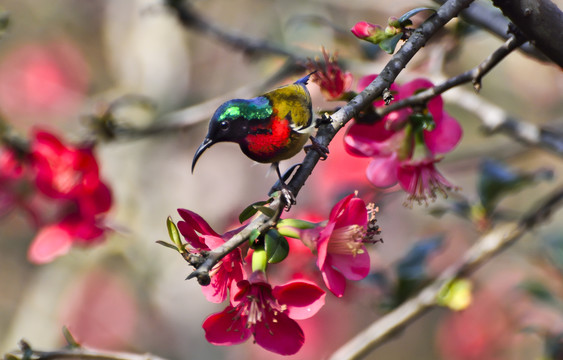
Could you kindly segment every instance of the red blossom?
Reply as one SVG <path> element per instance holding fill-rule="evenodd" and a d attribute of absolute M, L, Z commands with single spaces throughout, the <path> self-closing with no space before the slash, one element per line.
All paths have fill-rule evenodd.
<path fill-rule="evenodd" d="M 29 164 L 33 175 L 36 189 L 51 201 L 55 202 L 57 210 L 53 220 L 50 220 L 47 226 L 40 230 L 29 249 L 28 256 L 31 262 L 42 263 L 51 261 L 58 256 L 65 254 L 74 245 L 92 245 L 101 241 L 106 229 L 103 223 L 103 218 L 112 205 L 112 196 L 109 187 L 100 179 L 98 164 L 91 147 L 75 147 L 64 143 L 53 134 L 45 131 L 35 131 L 30 147 Z"/>
<path fill-rule="evenodd" d="M 362 157 L 372 157 L 372 162 L 367 166 L 366 175 L 372 184 L 383 188 L 392 186 L 398 183 L 409 195 L 408 201 L 426 202 L 436 198 L 436 193 L 443 193 L 452 188 L 451 184 L 435 169 L 434 164 L 440 160 L 439 155 L 452 151 L 458 144 L 462 136 L 462 129 L 459 123 L 444 110 L 442 98 L 438 96 L 431 99 L 426 106 L 427 112 L 432 118 L 435 126 L 422 129 L 416 127 L 411 121 L 412 109 L 408 108 L 392 112 L 373 124 L 360 123 L 356 122 L 349 127 L 345 138 L 346 150 L 352 155 Z M 417 79 L 400 86 L 392 85 L 391 90 L 394 94 L 394 101 L 410 97 L 418 91 L 433 86 L 427 79 Z M 375 79 L 378 75 L 371 75 L 361 79 L 359 83 L 360 89 Z M 382 102 L 375 102 L 374 106 L 381 106 Z"/>
<path fill-rule="evenodd" d="M 245 273 L 243 267 L 241 251 L 237 248 L 221 259 L 214 267 L 211 272 L 211 283 L 207 286 L 203 286 L 202 290 L 208 301 L 216 303 L 222 303 L 227 297 L 228 290 L 230 290 L 231 300 L 238 291 L 237 283 L 245 278 Z M 208 223 L 199 215 L 191 211 L 184 209 L 177 209 L 183 220 L 178 222 L 178 229 L 188 243 L 196 252 L 207 251 L 214 249 L 220 246 L 225 242 L 225 238 L 229 238 L 231 233 L 220 235 L 212 229 Z"/>
<path fill-rule="evenodd" d="M 294 319 L 305 319 L 315 315 L 324 304 L 325 292 L 313 283 L 301 280 L 292 281 L 284 285 L 272 288 L 261 271 L 257 271 L 252 274 L 250 278 L 239 283 L 239 290 L 232 302 L 223 312 L 213 314 L 204 321 L 203 326 L 206 333 L 206 339 L 211 343 L 217 345 L 232 345 L 244 342 L 252 335 L 256 343 L 268 351 L 283 355 L 291 355 L 297 353 L 304 343 L 304 334 L 300 326 Z"/>
<path fill-rule="evenodd" d="M 337 61 L 337 53 L 331 56 L 327 52 L 323 47 L 322 49 L 324 62 L 322 63 L 319 61 L 309 62 L 308 67 L 309 71 L 316 71 L 312 76 L 312 81 L 318 84 L 324 96 L 329 100 L 341 100 L 352 84 L 353 77 L 350 72 L 344 72 L 340 67 Z"/>

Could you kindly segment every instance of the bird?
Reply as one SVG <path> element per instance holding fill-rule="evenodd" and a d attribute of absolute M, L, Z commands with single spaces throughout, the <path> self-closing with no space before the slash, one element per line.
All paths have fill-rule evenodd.
<path fill-rule="evenodd" d="M 192 163 L 192 174 L 198 160 L 205 151 L 215 144 L 221 142 L 233 142 L 239 145 L 243 153 L 249 158 L 259 163 L 271 163 L 275 169 L 281 184 L 281 189 L 289 206 L 295 203 L 293 195 L 284 181 L 279 169 L 279 162 L 291 158 L 297 154 L 305 147 L 306 152 L 310 148 L 324 153 L 325 158 L 328 150 L 316 141 L 312 134 L 316 126 L 313 116 L 311 96 L 306 86 L 313 72 L 292 83 L 270 91 L 262 95 L 249 99 L 234 99 L 226 101 L 217 108 L 209 123 L 208 133 L 194 155 Z M 305 145 L 310 138 L 314 145 L 306 147 Z"/>

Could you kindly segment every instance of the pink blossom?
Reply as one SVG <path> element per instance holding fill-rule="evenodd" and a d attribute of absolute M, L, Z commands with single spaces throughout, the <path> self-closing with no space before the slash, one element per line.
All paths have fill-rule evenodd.
<path fill-rule="evenodd" d="M 272 288 L 261 271 L 257 271 L 252 274 L 248 280 L 244 280 L 239 283 L 239 290 L 232 302 L 223 312 L 213 314 L 204 321 L 203 326 L 206 333 L 206 339 L 211 343 L 217 345 L 232 345 L 244 342 L 252 335 L 256 343 L 268 351 L 283 355 L 291 355 L 297 353 L 304 343 L 304 334 L 300 326 L 294 319 L 305 319 L 315 315 L 324 304 L 325 292 L 313 283 L 302 280 L 292 281 L 284 285 Z"/>
<path fill-rule="evenodd" d="M 221 259 L 214 267 L 211 272 L 211 283 L 207 286 L 201 288 L 208 301 L 216 303 L 223 302 L 227 297 L 228 290 L 230 290 L 231 300 L 238 291 L 237 283 L 245 278 L 245 275 L 243 267 L 241 251 L 237 248 Z M 212 250 L 220 246 L 225 242 L 225 238 L 229 238 L 233 233 L 228 233 L 221 235 L 214 231 L 206 221 L 199 215 L 191 211 L 184 209 L 177 209 L 183 220 L 178 222 L 178 229 L 190 246 L 197 252 Z"/>
<path fill-rule="evenodd" d="M 440 160 L 439 155 L 449 152 L 456 147 L 462 136 L 462 129 L 458 122 L 443 109 L 443 102 L 440 95 L 431 99 L 422 111 L 426 111 L 432 116 L 433 126 L 423 127 L 414 123 L 411 115 L 415 114 L 411 107 L 392 112 L 373 124 L 355 122 L 349 127 L 345 138 L 346 150 L 352 155 L 362 157 L 371 157 L 373 161 L 367 166 L 366 175 L 372 184 L 383 188 L 392 186 L 398 183 L 409 195 L 408 201 L 427 202 L 427 199 L 436 199 L 436 193 L 446 194 L 444 190 L 452 189 L 452 185 L 435 169 L 434 164 Z M 394 100 L 405 99 L 426 88 L 433 87 L 432 83 L 425 79 L 417 79 L 400 86 L 392 85 L 391 90 L 394 94 Z M 375 79 L 378 75 L 371 75 L 361 79 L 359 83 L 360 88 L 368 84 Z M 381 106 L 382 102 L 374 102 L 375 107 Z"/>
<path fill-rule="evenodd" d="M 351 32 L 358 38 L 361 39 L 365 39 L 376 34 L 379 31 L 381 31 L 381 27 L 379 25 L 375 25 L 364 21 L 362 21 L 357 23 L 351 28 Z"/>

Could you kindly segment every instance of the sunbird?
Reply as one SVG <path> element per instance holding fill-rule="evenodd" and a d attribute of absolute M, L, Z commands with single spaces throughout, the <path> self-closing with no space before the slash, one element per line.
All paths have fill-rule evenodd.
<path fill-rule="evenodd" d="M 312 136 L 316 123 L 313 119 L 311 96 L 306 86 L 311 73 L 291 84 L 280 87 L 257 97 L 250 99 L 233 99 L 225 102 L 216 110 L 210 121 L 207 135 L 196 151 L 192 164 L 192 174 L 197 161 L 206 149 L 219 142 L 234 142 L 238 144 L 245 155 L 256 162 L 263 163 L 271 163 L 274 167 L 279 178 L 284 195 L 290 204 L 295 202 L 280 173 L 279 166 L 279 161 L 291 158 L 302 150 L 310 137 L 313 143 L 312 149 L 320 151 L 322 157 L 326 157 L 328 150 L 317 142 Z"/>

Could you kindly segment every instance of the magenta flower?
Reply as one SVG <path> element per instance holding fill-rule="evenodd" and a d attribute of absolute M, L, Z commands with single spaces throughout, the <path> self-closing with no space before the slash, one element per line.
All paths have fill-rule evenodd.
<path fill-rule="evenodd" d="M 224 311 L 209 316 L 202 325 L 208 341 L 216 345 L 232 345 L 244 342 L 252 335 L 256 343 L 268 351 L 283 355 L 291 355 L 297 353 L 304 343 L 304 332 L 294 319 L 305 319 L 315 315 L 324 304 L 325 292 L 312 282 L 302 280 L 292 281 L 284 285 L 272 288 L 267 281 L 263 272 L 257 271 L 252 274 L 248 280 L 244 280 L 239 283 L 239 290 L 232 302 Z"/>
<path fill-rule="evenodd" d="M 318 254 L 317 264 L 322 273 L 325 284 L 332 293 L 339 297 L 343 296 L 346 286 L 346 279 L 353 280 L 361 280 L 369 274 L 370 268 L 370 258 L 364 244 L 374 242 L 373 236 L 380 233 L 378 227 L 373 228 L 370 223 L 376 220 L 370 215 L 363 200 L 352 194 L 342 200 L 333 207 L 327 225 L 320 230 L 318 237 L 315 241 Z"/>
<path fill-rule="evenodd" d="M 426 111 L 432 116 L 433 126 L 422 127 L 418 124 L 413 123 L 413 110 L 409 108 L 391 112 L 380 121 L 373 124 L 353 123 L 348 129 L 345 139 L 346 150 L 354 156 L 371 157 L 372 161 L 368 166 L 366 174 L 371 183 L 378 187 L 389 187 L 399 183 L 403 189 L 409 193 L 408 201 L 427 202 L 428 198 L 434 200 L 437 192 L 445 194 L 445 190 L 451 189 L 452 185 L 435 169 L 434 164 L 440 160 L 439 155 L 444 154 L 454 149 L 460 141 L 462 134 L 462 129 L 458 122 L 443 109 L 443 102 L 440 96 L 436 96 L 427 103 Z M 405 99 L 419 91 L 434 86 L 426 79 L 416 79 L 400 87 L 392 86 L 391 91 L 395 93 L 395 100 Z M 378 75 L 371 75 L 360 80 L 360 86 L 366 86 Z M 382 106 L 377 101 L 373 106 Z"/>
<path fill-rule="evenodd" d="M 312 76 L 312 81 L 318 84 L 325 98 L 329 100 L 342 100 L 345 94 L 350 88 L 353 78 L 352 74 L 349 72 L 344 72 L 339 65 L 337 61 L 337 53 L 331 56 L 326 51 L 323 46 L 322 51 L 324 60 L 324 64 L 319 61 L 310 61 L 307 65 L 309 71 L 316 71 Z"/>
<path fill-rule="evenodd" d="M 215 265 L 211 272 L 211 283 L 207 286 L 202 286 L 202 291 L 209 302 L 220 303 L 226 299 L 228 290 L 230 290 L 231 300 L 238 291 L 237 283 L 245 278 L 242 261 L 241 251 L 238 248 L 228 254 Z M 191 211 L 184 209 L 177 209 L 180 215 L 184 221 L 179 221 L 177 225 L 180 232 L 191 247 L 198 252 L 211 250 L 217 248 L 225 242 L 224 238 L 229 238 L 232 234 L 232 232 L 221 235 L 214 231 L 206 221 L 199 215 Z"/>

